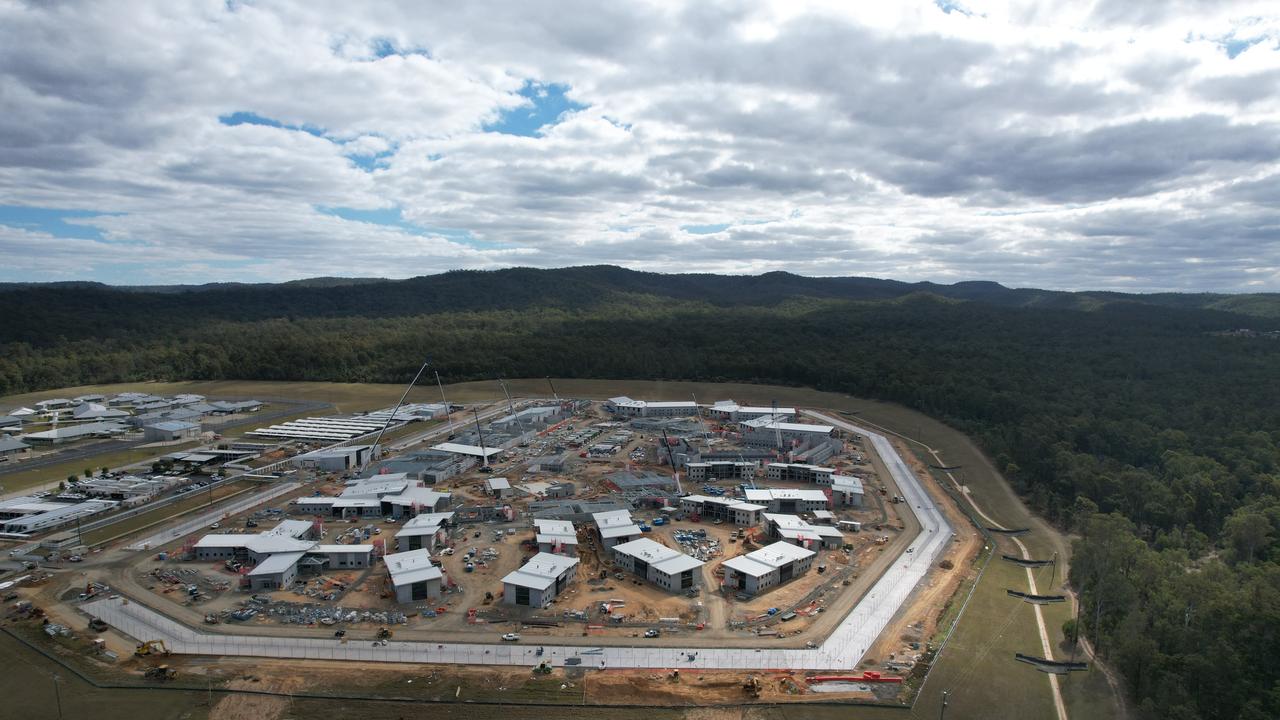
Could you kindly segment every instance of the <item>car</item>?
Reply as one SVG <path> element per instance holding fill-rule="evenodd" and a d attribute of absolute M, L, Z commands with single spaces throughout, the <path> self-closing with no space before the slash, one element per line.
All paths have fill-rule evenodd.
<path fill-rule="evenodd" d="M 210 526 L 210 529 L 215 529 L 215 530 L 220 528 L 220 523 L 216 522 Z"/>
<path fill-rule="evenodd" d="M 69 562 L 76 563 L 80 562 L 84 559 L 79 555 L 72 555 L 67 558 Z"/>
<path fill-rule="evenodd" d="M 644 634 L 644 638 L 656 638 L 660 636 L 660 630 L 655 628 L 651 628 L 653 629 L 646 630 Z"/>
<path fill-rule="evenodd" d="M 518 633 L 506 633 L 501 636 L 501 640 L 505 641 L 514 642 L 519 641 L 520 637 Z"/>

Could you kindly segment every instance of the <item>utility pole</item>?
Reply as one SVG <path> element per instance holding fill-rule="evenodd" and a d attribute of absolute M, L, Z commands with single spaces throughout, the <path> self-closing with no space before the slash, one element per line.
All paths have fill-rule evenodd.
<path fill-rule="evenodd" d="M 949 691 L 942 691 L 942 699 L 941 703 L 940 710 L 939 720 L 944 720 L 945 716 L 945 712 L 948 705 L 948 699 Z"/>

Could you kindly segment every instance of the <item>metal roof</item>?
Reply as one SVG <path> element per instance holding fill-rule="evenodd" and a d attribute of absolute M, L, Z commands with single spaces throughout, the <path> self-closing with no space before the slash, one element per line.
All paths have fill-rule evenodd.
<path fill-rule="evenodd" d="M 503 583 L 540 590 L 544 590 L 553 585 L 558 577 L 579 563 L 579 559 L 550 553 L 540 552 L 534 556 L 524 565 L 503 578 Z"/>
<path fill-rule="evenodd" d="M 401 586 L 433 579 L 440 579 L 444 576 L 440 569 L 431 562 L 430 551 L 425 549 L 389 554 L 383 557 L 394 586 Z"/>

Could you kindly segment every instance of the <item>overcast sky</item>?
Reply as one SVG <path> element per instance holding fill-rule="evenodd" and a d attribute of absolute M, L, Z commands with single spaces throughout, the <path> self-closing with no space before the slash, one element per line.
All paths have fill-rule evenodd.
<path fill-rule="evenodd" d="M 1182 0 L 1017 3 L 949 2 L 714 3 L 570 2 L 449 3 L 0 1 L 0 281 L 99 280 L 118 284 L 276 281 L 325 275 L 404 277 L 458 268 L 539 267 L 609 263 L 647 271 L 859 275 L 944 282 L 977 279 L 1061 289 L 1280 291 L 1280 4 Z"/>

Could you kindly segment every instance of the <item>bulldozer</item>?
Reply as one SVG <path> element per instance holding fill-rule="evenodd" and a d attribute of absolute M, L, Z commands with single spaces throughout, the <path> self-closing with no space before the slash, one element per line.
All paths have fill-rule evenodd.
<path fill-rule="evenodd" d="M 155 655 L 168 656 L 171 654 L 163 640 L 150 640 L 139 644 L 135 649 L 134 655 L 138 657 L 143 657 Z"/>
<path fill-rule="evenodd" d="M 762 685 L 758 677 L 752 675 L 747 678 L 743 685 L 743 691 L 748 694 L 753 698 L 759 698 L 762 689 Z"/>
<path fill-rule="evenodd" d="M 385 626 L 379 628 L 377 632 L 377 639 L 381 640 L 385 640 L 390 638 L 393 636 L 393 632 Z"/>
<path fill-rule="evenodd" d="M 177 671 L 167 665 L 159 665 L 147 669 L 143 674 L 146 679 L 160 682 L 164 682 L 172 680 L 177 676 Z"/>

